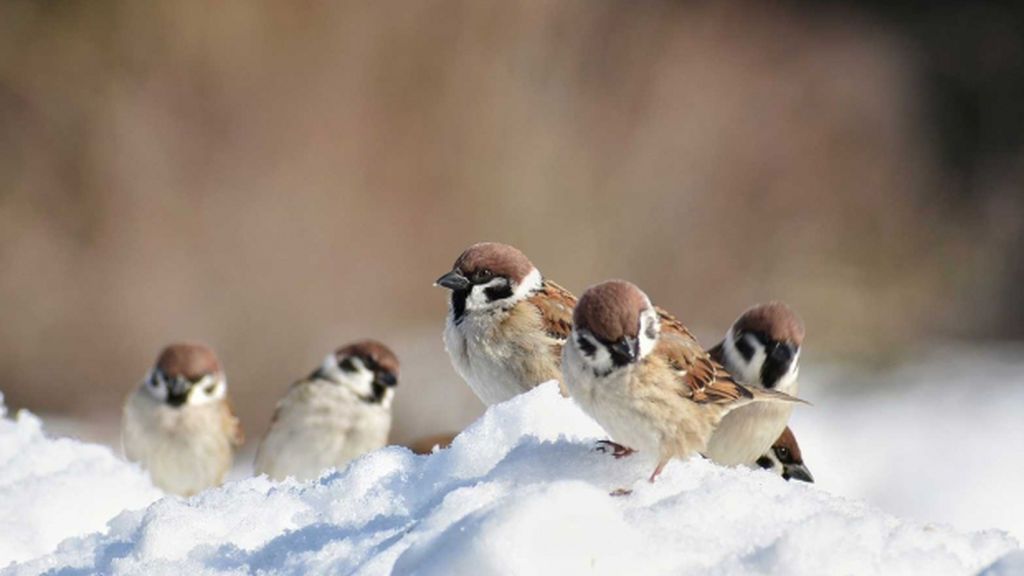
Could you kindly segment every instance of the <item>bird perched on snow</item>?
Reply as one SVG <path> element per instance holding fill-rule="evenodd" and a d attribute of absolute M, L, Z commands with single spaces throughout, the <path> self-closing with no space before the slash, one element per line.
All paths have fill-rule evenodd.
<path fill-rule="evenodd" d="M 657 465 L 650 477 L 653 482 L 671 458 L 684 458 L 703 451 L 716 425 L 729 411 L 754 402 L 792 402 L 797 400 L 772 390 L 749 389 L 735 382 L 722 366 L 713 360 L 684 326 L 667 312 L 656 308 L 638 287 L 626 281 L 613 280 L 588 288 L 575 308 L 572 333 L 563 351 L 563 371 L 568 389 L 573 399 L 608 432 L 614 442 L 626 453 L 636 450 L 656 457 Z"/>
<path fill-rule="evenodd" d="M 220 484 L 232 465 L 233 449 L 243 442 L 242 431 L 227 402 L 227 386 L 224 373 L 214 352 L 203 344 L 172 344 L 164 349 L 143 382 L 128 398 L 123 410 L 122 441 L 126 457 L 147 469 L 155 485 L 170 493 L 187 496 Z"/>
<path fill-rule="evenodd" d="M 319 477 L 325 470 L 342 466 L 354 458 L 386 445 L 391 425 L 391 403 L 398 380 L 399 362 L 394 353 L 382 343 L 372 340 L 365 340 L 348 345 L 327 356 L 320 367 L 307 378 L 294 384 L 277 406 L 271 425 L 257 452 L 254 472 L 279 480 L 288 477 L 305 480 Z"/>
<path fill-rule="evenodd" d="M 764 469 L 771 470 L 787 480 L 793 479 L 813 483 L 814 479 L 809 470 L 804 464 L 799 446 L 795 437 L 789 427 L 786 427 L 781 435 L 772 446 L 770 450 L 756 461 L 756 465 Z"/>
<path fill-rule="evenodd" d="M 755 306 L 744 312 L 729 329 L 723 341 L 709 351 L 712 358 L 724 366 L 737 381 L 749 388 L 774 390 L 793 396 L 798 394 L 799 355 L 805 332 L 803 322 L 789 307 L 779 301 Z M 742 465 L 755 466 L 758 459 L 766 453 L 785 428 L 793 408 L 792 403 L 756 403 L 735 410 L 724 417 L 709 441 L 706 455 L 717 463 L 729 466 Z"/>
<path fill-rule="evenodd" d="M 574 296 L 553 282 L 544 279 L 527 257 L 514 247 L 497 243 L 478 243 L 466 249 L 455 262 L 452 270 L 437 280 L 436 284 L 450 290 L 449 308 L 444 333 L 444 342 L 454 367 L 483 403 L 491 405 L 505 401 L 546 381 L 561 380 L 561 348 L 570 331 Z"/>

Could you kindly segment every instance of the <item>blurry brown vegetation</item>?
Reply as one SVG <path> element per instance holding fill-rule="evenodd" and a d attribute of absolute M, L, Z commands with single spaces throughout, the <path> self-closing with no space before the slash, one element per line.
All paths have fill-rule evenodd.
<path fill-rule="evenodd" d="M 750 303 L 778 297 L 794 305 L 806 319 L 812 358 L 893 358 L 924 337 L 1024 337 L 1024 309 L 1017 288 L 1024 279 L 1023 118 L 1024 36 L 1019 15 L 982 7 L 940 10 L 925 18 L 888 9 L 827 4 L 435 1 L 420 2 L 10 2 L 0 9 L 0 386 L 10 406 L 110 418 L 166 341 L 185 338 L 205 340 L 219 350 L 249 437 L 258 438 L 280 393 L 335 346 L 368 335 L 392 343 L 404 361 L 396 422 L 398 439 L 458 427 L 481 408 L 449 366 L 440 343 L 445 294 L 430 286 L 466 244 L 498 239 L 521 247 L 547 275 L 576 292 L 607 277 L 629 277 L 699 330 L 708 345 Z"/>

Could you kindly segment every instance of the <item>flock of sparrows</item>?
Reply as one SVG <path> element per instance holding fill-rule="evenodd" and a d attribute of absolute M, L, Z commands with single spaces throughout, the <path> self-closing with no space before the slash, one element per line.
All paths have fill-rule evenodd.
<path fill-rule="evenodd" d="M 632 283 L 616 279 L 591 286 L 579 299 L 542 275 L 524 254 L 512 246 L 482 242 L 466 249 L 436 284 L 451 291 L 443 339 L 454 368 L 485 405 L 494 405 L 552 380 L 607 432 L 611 439 L 599 442 L 597 448 L 619 459 L 638 452 L 653 462 L 652 483 L 669 460 L 699 454 L 721 465 L 767 468 L 789 479 L 814 482 L 787 422 L 797 398 L 800 347 L 805 336 L 802 322 L 790 308 L 778 302 L 752 307 L 738 318 L 718 345 L 705 351 L 688 329 L 668 312 L 653 305 L 647 295 Z M 276 479 L 309 479 L 387 444 L 391 423 L 391 404 L 399 373 L 399 360 L 385 344 L 368 339 L 338 349 L 307 377 L 294 384 L 279 403 L 256 455 L 254 471 Z M 174 344 L 164 349 L 140 386 L 127 398 L 121 434 L 126 457 L 143 465 L 156 485 L 171 494 L 190 495 L 221 483 L 232 465 L 234 449 L 242 443 L 242 431 L 229 406 L 224 372 L 213 350 L 199 344 Z M 452 437 L 439 435 L 409 446 L 424 453 L 445 446 Z"/>

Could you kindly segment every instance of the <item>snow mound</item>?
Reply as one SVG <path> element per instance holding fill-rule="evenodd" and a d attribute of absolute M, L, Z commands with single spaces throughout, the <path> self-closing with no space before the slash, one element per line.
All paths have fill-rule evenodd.
<path fill-rule="evenodd" d="M 108 521 L 126 509 L 144 507 L 161 496 L 141 470 L 122 461 L 107 448 L 66 439 L 51 439 L 44 436 L 40 419 L 25 411 L 20 411 L 13 420 L 5 417 L 6 412 L 0 395 L 0 567 L 54 551 L 59 543 L 66 538 L 104 530 Z"/>
<path fill-rule="evenodd" d="M 1020 562 L 1009 555 L 1019 546 L 1008 534 L 997 531 L 966 533 L 946 527 L 901 520 L 859 502 L 838 498 L 812 485 L 788 482 L 762 471 L 721 468 L 701 459 L 671 463 L 655 485 L 645 480 L 654 464 L 637 456 L 619 460 L 593 450 L 593 441 L 604 437 L 600 429 L 549 384 L 492 409 L 457 438 L 450 449 L 419 457 L 399 446 L 381 449 L 308 483 L 274 483 L 259 477 L 231 483 L 189 499 L 166 497 L 143 511 L 125 512 L 110 523 L 109 531 L 63 542 L 55 553 L 12 567 L 9 574 L 278 574 L 686 574 L 971 574 L 987 567 L 1000 575 L 998 562 Z M 625 486 L 634 490 L 630 496 L 612 497 L 608 492 Z"/>

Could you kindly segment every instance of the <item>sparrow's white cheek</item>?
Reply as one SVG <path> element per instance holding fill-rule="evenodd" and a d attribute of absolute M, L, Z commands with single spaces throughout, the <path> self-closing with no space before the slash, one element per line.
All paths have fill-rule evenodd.
<path fill-rule="evenodd" d="M 764 347 L 754 336 L 747 334 L 743 336 L 745 342 L 753 351 L 749 362 L 737 348 L 731 328 L 724 342 L 725 356 L 727 368 L 733 376 L 745 384 L 759 384 L 761 369 L 767 357 Z"/>
<path fill-rule="evenodd" d="M 611 355 L 607 348 L 586 332 L 582 333 L 573 332 L 571 336 L 572 340 L 572 344 L 577 350 L 584 363 L 597 374 L 609 374 L 614 368 L 614 363 Z"/>
<path fill-rule="evenodd" d="M 646 357 L 655 347 L 660 327 L 657 311 L 653 308 L 648 308 L 641 313 L 640 320 L 640 331 L 638 336 L 639 354 L 641 358 Z"/>
<path fill-rule="evenodd" d="M 160 402 L 164 402 L 167 398 L 168 393 L 166 385 L 160 379 L 151 375 L 143 382 L 142 386 L 153 398 Z"/>
<path fill-rule="evenodd" d="M 373 385 L 374 376 L 373 372 L 365 368 L 361 361 L 357 358 L 353 358 L 353 362 L 357 365 L 356 371 L 339 371 L 339 383 L 350 388 L 356 394 L 363 397 L 369 397 L 373 395 Z"/>
<path fill-rule="evenodd" d="M 188 394 L 187 403 L 191 405 L 201 405 L 223 399 L 226 395 L 226 380 L 212 375 L 208 375 L 193 385 Z"/>
<path fill-rule="evenodd" d="M 508 285 L 508 280 L 500 277 L 493 279 L 486 284 L 474 285 L 471 289 L 466 302 L 466 308 L 470 310 L 482 310 L 492 307 L 501 303 L 501 301 L 491 301 L 487 294 L 487 290 L 505 287 Z"/>

